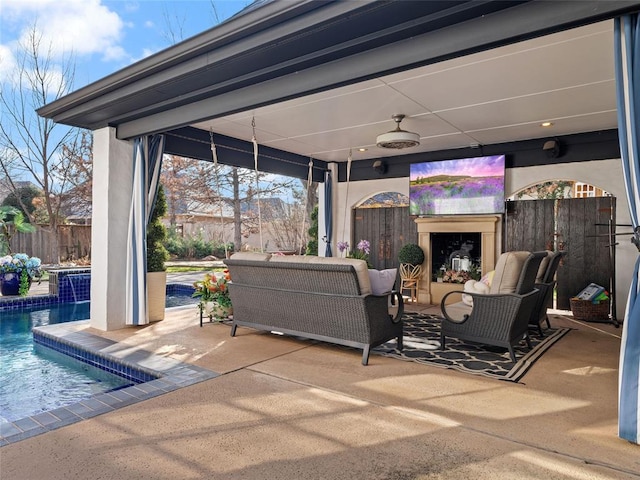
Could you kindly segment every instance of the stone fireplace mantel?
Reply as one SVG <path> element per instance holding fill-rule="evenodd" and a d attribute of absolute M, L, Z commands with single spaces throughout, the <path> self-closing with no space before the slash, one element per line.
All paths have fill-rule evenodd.
<path fill-rule="evenodd" d="M 495 269 L 496 255 L 496 239 L 501 217 L 494 215 L 488 216 L 461 216 L 429 217 L 417 218 L 418 243 L 425 253 L 425 269 L 419 284 L 418 295 L 418 302 L 428 304 L 439 304 L 443 295 L 452 290 L 462 290 L 462 284 L 445 284 L 433 282 L 431 277 L 433 256 L 431 250 L 432 246 L 431 233 L 481 233 L 481 271 L 483 275 Z M 458 301 L 458 298 L 451 301 Z"/>

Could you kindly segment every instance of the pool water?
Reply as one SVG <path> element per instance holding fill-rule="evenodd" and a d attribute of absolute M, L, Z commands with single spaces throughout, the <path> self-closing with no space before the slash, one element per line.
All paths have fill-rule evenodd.
<path fill-rule="evenodd" d="M 74 403 L 96 394 L 131 385 L 130 381 L 116 375 L 108 373 L 45 347 L 34 345 L 31 329 L 36 326 L 86 319 L 89 315 L 89 302 L 72 304 L 61 304 L 54 307 L 0 313 L 0 422 L 12 421 Z"/>
<path fill-rule="evenodd" d="M 11 422 L 46 411 L 72 404 L 97 394 L 132 385 L 131 381 L 119 376 L 107 372 L 40 345 L 34 345 L 31 331 L 33 327 L 88 319 L 90 315 L 90 302 L 80 302 L 69 304 L 61 304 L 45 307 L 37 307 L 16 311 L 0 311 L 0 423 Z M 196 303 L 198 299 L 193 299 L 188 295 L 167 295 L 167 307 Z"/>

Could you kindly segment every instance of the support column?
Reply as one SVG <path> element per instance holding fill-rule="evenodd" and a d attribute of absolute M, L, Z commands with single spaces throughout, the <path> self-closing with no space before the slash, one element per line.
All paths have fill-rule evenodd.
<path fill-rule="evenodd" d="M 91 327 L 106 331 L 125 328 L 125 304 L 126 284 L 124 280 L 127 259 L 128 223 L 132 192 L 133 177 L 132 158 L 133 147 L 132 142 L 117 140 L 115 129 L 110 126 L 94 131 L 93 162 L 92 225 L 91 309 Z"/>

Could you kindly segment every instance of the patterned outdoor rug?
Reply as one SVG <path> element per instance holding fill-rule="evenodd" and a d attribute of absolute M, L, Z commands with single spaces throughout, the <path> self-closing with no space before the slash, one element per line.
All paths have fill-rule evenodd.
<path fill-rule="evenodd" d="M 403 317 L 404 323 L 403 352 L 396 351 L 394 340 L 372 349 L 371 353 L 443 368 L 455 369 L 463 372 L 516 382 L 523 377 L 529 369 L 552 345 L 569 332 L 570 328 L 547 329 L 543 338 L 539 337 L 537 333 L 530 333 L 532 347 L 531 351 L 523 340 L 515 349 L 517 364 L 512 363 L 507 349 L 467 342 L 451 337 L 446 337 L 446 350 L 440 350 L 440 328 L 441 316 L 415 313 L 405 313 Z"/>

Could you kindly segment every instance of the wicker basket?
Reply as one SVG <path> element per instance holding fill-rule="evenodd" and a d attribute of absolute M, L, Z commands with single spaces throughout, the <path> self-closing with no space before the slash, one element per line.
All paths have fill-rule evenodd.
<path fill-rule="evenodd" d="M 575 319 L 587 321 L 605 321 L 609 319 L 609 298 L 599 303 L 595 304 L 588 300 L 582 300 L 575 298 L 570 298 L 570 307 Z"/>

